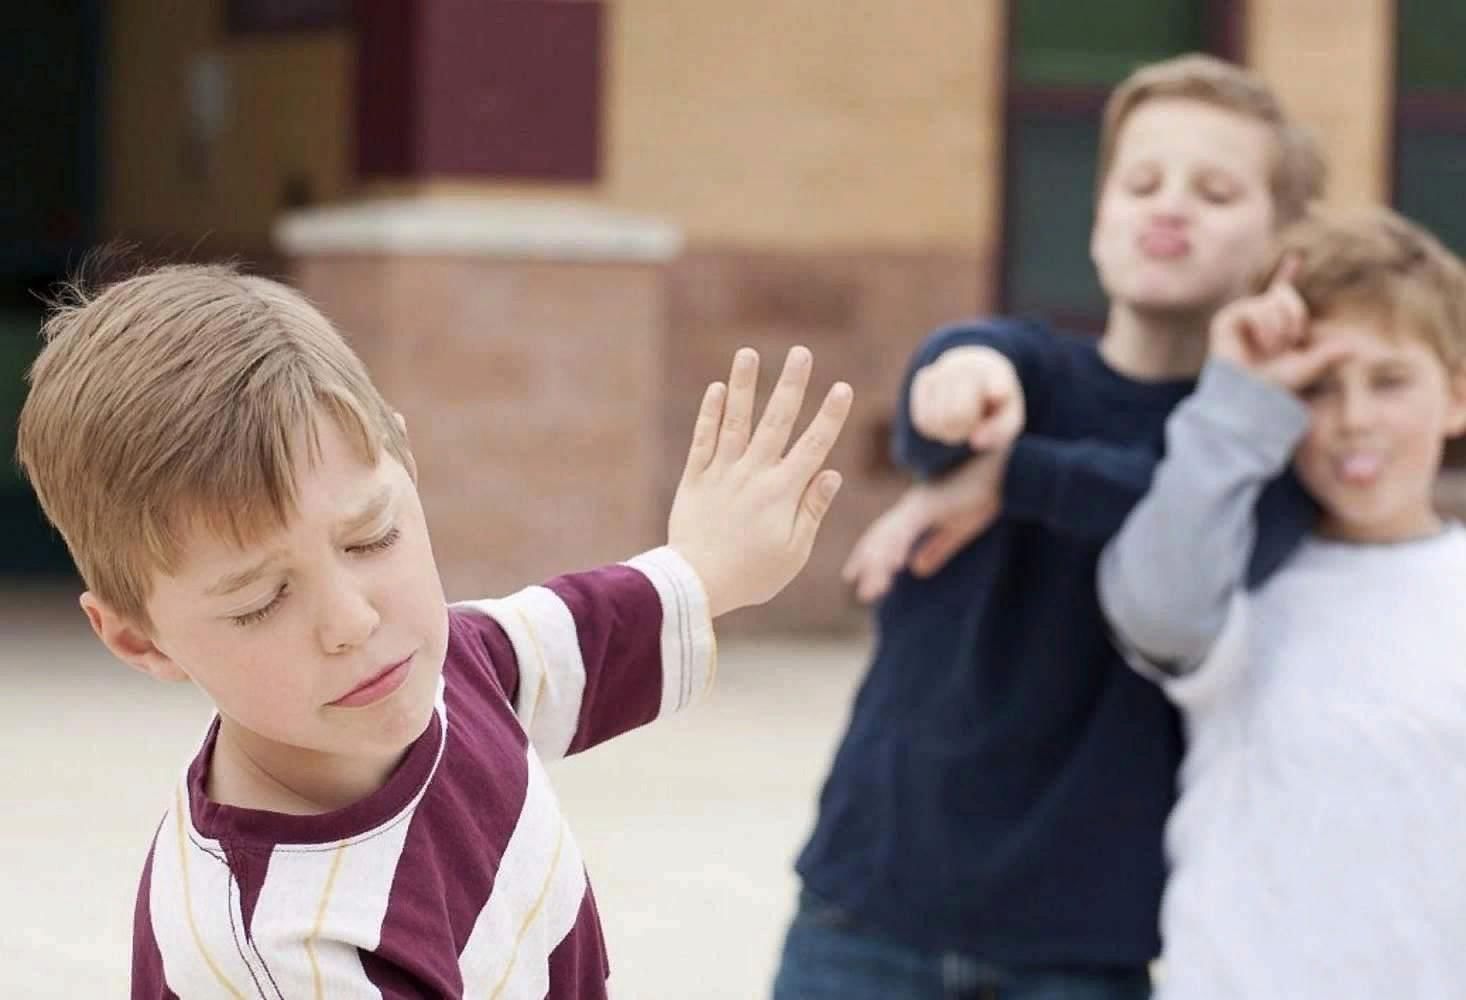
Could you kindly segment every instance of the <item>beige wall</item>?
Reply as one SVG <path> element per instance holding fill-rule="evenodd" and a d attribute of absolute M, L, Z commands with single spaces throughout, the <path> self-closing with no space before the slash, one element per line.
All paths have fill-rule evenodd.
<path fill-rule="evenodd" d="M 731 4 L 721 0 L 622 0 L 614 5 L 609 198 L 630 208 L 669 214 L 684 222 L 693 237 L 781 247 L 910 247 L 971 248 L 985 243 L 994 228 L 1001 130 L 1002 0 L 927 0 L 914 6 L 881 0 L 748 0 Z"/>
<path fill-rule="evenodd" d="M 1247 50 L 1249 62 L 1277 88 L 1291 112 L 1316 130 L 1331 164 L 1331 201 L 1358 202 L 1379 200 L 1388 196 L 1394 69 L 1394 0 L 1248 0 Z"/>
<path fill-rule="evenodd" d="M 748 0 L 733 5 L 720 0 L 611 0 L 605 175 L 599 184 L 574 195 L 679 222 L 693 241 L 787 250 L 888 250 L 913 248 L 988 253 L 997 236 L 1000 201 L 1004 0 L 926 0 L 919 10 L 884 0 Z M 485 190 L 508 194 L 567 193 L 541 186 L 444 183 L 426 185 L 434 190 Z"/>
<path fill-rule="evenodd" d="M 105 227 L 111 234 L 192 244 L 202 237 L 221 249 L 265 245 L 287 178 L 299 174 L 322 201 L 337 198 L 347 189 L 350 170 L 352 46 L 344 33 L 238 40 L 224 34 L 222 0 L 197 0 L 167 4 L 149 0 L 116 0 L 110 5 Z M 188 82 L 194 58 L 216 58 L 228 83 L 225 126 L 204 160 L 188 132 Z"/>
<path fill-rule="evenodd" d="M 926 0 L 919 10 L 882 0 L 744 0 L 609 0 L 605 176 L 596 185 L 557 187 L 486 183 L 467 185 L 479 192 L 570 196 L 675 221 L 696 241 L 785 250 L 914 249 L 987 252 L 995 235 L 999 192 L 1003 0 Z M 247 242 L 264 240 L 287 176 L 301 172 L 324 201 L 350 191 L 352 44 L 345 33 L 240 41 L 223 36 L 221 0 L 163 6 L 153 0 L 121 0 L 113 5 L 108 220 L 113 232 L 200 234 Z M 230 120 L 203 175 L 187 169 L 186 84 L 190 59 L 201 53 L 218 57 L 233 85 Z M 462 182 L 412 186 L 462 189 Z"/>

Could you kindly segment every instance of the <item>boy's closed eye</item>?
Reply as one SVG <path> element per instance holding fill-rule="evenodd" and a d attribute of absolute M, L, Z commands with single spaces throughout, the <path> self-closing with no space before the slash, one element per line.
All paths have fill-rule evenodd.
<path fill-rule="evenodd" d="M 278 586 L 267 603 L 257 608 L 235 615 L 228 616 L 231 622 L 240 627 L 247 627 L 263 621 L 279 608 L 289 593 L 288 582 Z M 395 526 L 377 538 L 368 542 L 347 547 L 347 552 L 354 555 L 367 556 L 378 554 L 391 548 L 401 539 L 401 529 Z"/>
<path fill-rule="evenodd" d="M 1124 189 L 1129 193 L 1136 196 L 1143 196 L 1153 193 L 1159 189 L 1161 181 L 1161 173 L 1158 167 L 1152 164 L 1141 164 L 1131 167 L 1125 174 L 1123 180 Z"/>
<path fill-rule="evenodd" d="M 1197 186 L 1200 196 L 1207 202 L 1220 205 L 1229 203 L 1237 199 L 1241 191 L 1235 180 L 1225 174 L 1214 172 L 1210 172 L 1200 178 Z"/>
<path fill-rule="evenodd" d="M 1370 374 L 1370 385 L 1373 390 L 1383 392 L 1400 390 L 1409 386 L 1412 380 L 1412 371 L 1400 366 L 1391 366 L 1373 370 Z"/>

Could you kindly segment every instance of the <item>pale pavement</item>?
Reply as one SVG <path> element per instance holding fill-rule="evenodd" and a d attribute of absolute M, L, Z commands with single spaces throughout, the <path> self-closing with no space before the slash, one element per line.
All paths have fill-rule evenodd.
<path fill-rule="evenodd" d="M 796 886 L 790 863 L 810 826 L 814 801 L 865 661 L 866 642 L 854 640 L 727 640 L 713 696 L 695 709 L 550 769 L 586 858 L 607 932 L 617 996 L 629 1000 L 752 1000 L 766 996 Z M 189 758 L 208 719 L 208 705 L 192 688 L 154 683 L 113 662 L 92 638 L 71 593 L 61 589 L 14 583 L 0 588 L 0 743 L 9 816 L 0 829 L 0 998 L 105 998 L 125 996 L 133 894 L 145 851 L 180 768 Z"/>

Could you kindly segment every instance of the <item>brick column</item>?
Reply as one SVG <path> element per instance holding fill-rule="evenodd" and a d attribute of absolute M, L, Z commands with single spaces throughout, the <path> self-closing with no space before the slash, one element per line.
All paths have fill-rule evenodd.
<path fill-rule="evenodd" d="M 1247 37 L 1248 62 L 1275 86 L 1291 112 L 1318 132 L 1331 166 L 1331 201 L 1346 203 L 1376 202 L 1387 194 L 1390 171 L 1394 85 L 1394 3 L 1390 0 L 1248 0 Z"/>
<path fill-rule="evenodd" d="M 665 378 L 665 266 L 680 250 L 680 235 L 670 227 L 590 208 L 474 198 L 421 198 L 340 206 L 287 216 L 276 229 L 277 242 L 291 261 L 294 280 L 346 334 L 390 402 L 406 415 L 438 561 L 450 599 L 503 593 L 560 572 L 625 558 L 664 539 L 666 510 L 658 489 L 665 445 L 660 431 Z"/>

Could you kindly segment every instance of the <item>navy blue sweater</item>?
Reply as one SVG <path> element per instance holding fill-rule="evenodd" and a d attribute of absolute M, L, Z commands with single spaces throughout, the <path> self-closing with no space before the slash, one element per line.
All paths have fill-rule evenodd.
<path fill-rule="evenodd" d="M 1028 426 L 1011 454 L 1000 519 L 931 579 L 900 575 L 878 610 L 876 652 L 820 799 L 817 825 L 797 864 L 807 889 L 846 910 L 858 925 L 926 950 L 962 952 L 996 962 L 1016 964 L 1134 965 L 1158 954 L 1158 906 L 1164 875 L 1162 836 L 1182 749 L 1180 724 L 1162 693 L 1128 668 L 1111 643 L 1096 597 L 1097 556 L 1146 489 L 1162 450 L 1165 419 L 1193 381 L 1139 382 L 1108 368 L 1092 341 L 1011 320 L 939 330 L 920 348 L 905 378 L 896 430 L 897 459 L 920 476 L 936 476 L 971 454 L 921 438 L 908 423 L 911 375 L 951 346 L 986 343 L 1013 360 L 1025 390 Z M 1251 575 L 1261 579 L 1289 554 L 1313 521 L 1314 507 L 1290 476 L 1265 491 Z"/>

